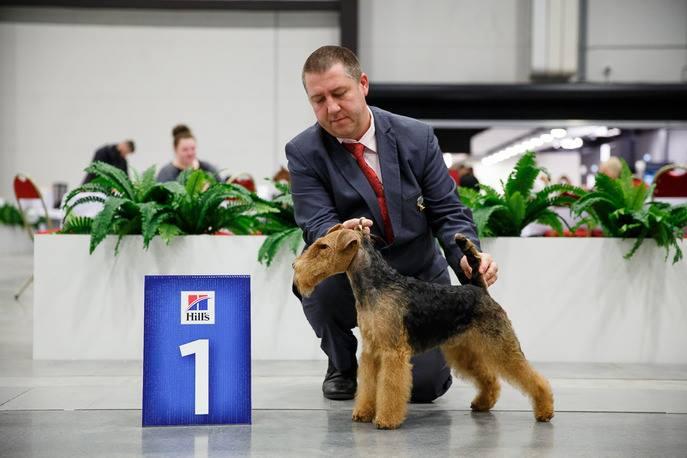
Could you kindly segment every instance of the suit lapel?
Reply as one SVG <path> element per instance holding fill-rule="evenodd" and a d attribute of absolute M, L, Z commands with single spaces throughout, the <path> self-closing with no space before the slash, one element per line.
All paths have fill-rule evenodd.
<path fill-rule="evenodd" d="M 384 114 L 373 108 L 375 122 L 377 146 L 384 190 L 384 194 L 393 230 L 395 235 L 399 234 L 401 226 L 401 206 L 402 202 L 400 169 L 398 159 L 398 154 L 396 142 L 390 125 Z"/>
<path fill-rule="evenodd" d="M 329 144 L 330 157 L 337 166 L 340 173 L 346 180 L 360 195 L 366 203 L 372 214 L 374 221 L 374 225 L 378 230 L 374 231 L 384 235 L 383 225 L 383 221 L 374 191 L 358 165 L 354 157 L 335 138 L 328 134 L 324 133 L 326 140 Z"/>

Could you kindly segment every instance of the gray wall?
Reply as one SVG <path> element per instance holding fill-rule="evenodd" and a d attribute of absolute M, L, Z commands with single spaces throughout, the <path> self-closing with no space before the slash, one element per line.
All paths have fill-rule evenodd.
<path fill-rule="evenodd" d="M 11 197 L 11 178 L 18 170 L 27 173 L 43 186 L 59 180 L 78 185 L 96 147 L 132 136 L 137 142 L 137 152 L 130 160 L 130 165 L 140 170 L 154 164 L 161 165 L 172 159 L 171 128 L 178 122 L 188 123 L 198 138 L 198 157 L 235 172 L 250 172 L 259 180 L 274 173 L 284 163 L 283 144 L 315 120 L 300 83 L 300 68 L 307 55 L 320 44 L 339 42 L 338 18 L 335 13 L 282 13 L 79 10 L 46 9 L 30 10 L 0 9 L 0 196 Z"/>
<path fill-rule="evenodd" d="M 360 0 L 360 61 L 374 82 L 417 82 L 454 83 L 467 82 L 496 83 L 525 82 L 529 80 L 530 46 L 530 0 L 431 0 Z"/>
<path fill-rule="evenodd" d="M 587 81 L 606 81 L 603 70 L 608 66 L 611 70 L 608 80 L 612 82 L 687 82 L 687 20 L 687 0 L 589 0 L 587 44 Z"/>
<path fill-rule="evenodd" d="M 314 48 L 340 40 L 336 13 L 276 13 L 38 9 L 0 9 L 0 197 L 11 197 L 10 179 L 18 170 L 28 173 L 44 186 L 59 180 L 76 186 L 95 148 L 104 143 L 133 136 L 139 148 L 130 163 L 140 170 L 152 164 L 162 165 L 172 158 L 170 127 L 179 122 L 188 123 L 197 135 L 199 157 L 236 172 L 248 171 L 258 179 L 273 174 L 284 161 L 283 146 L 286 141 L 315 120 L 302 91 L 299 75 L 303 60 Z M 393 0 L 360 0 L 360 59 L 373 82 L 515 83 L 529 81 L 531 21 L 531 0 Z M 604 67 L 611 66 L 611 81 L 680 81 L 682 68 L 687 65 L 687 0 L 589 0 L 587 79 L 602 82 Z"/>

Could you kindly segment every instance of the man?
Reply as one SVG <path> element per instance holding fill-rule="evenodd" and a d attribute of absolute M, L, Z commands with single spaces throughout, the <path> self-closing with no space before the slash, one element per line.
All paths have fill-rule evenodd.
<path fill-rule="evenodd" d="M 112 144 L 104 145 L 95 152 L 92 162 L 101 161 L 118 168 L 128 174 L 128 169 L 127 156 L 135 152 L 135 143 L 131 140 L 126 140 L 116 144 Z M 90 172 L 85 178 L 83 182 L 84 184 L 93 180 L 96 176 Z"/>
<path fill-rule="evenodd" d="M 368 106 L 365 99 L 369 89 L 368 76 L 361 71 L 357 57 L 344 47 L 325 46 L 312 53 L 303 66 L 302 79 L 309 100 L 317 119 L 317 124 L 305 130 L 285 145 L 291 179 L 296 221 L 303 231 L 306 244 L 311 244 L 339 222 L 349 229 L 360 225 L 380 238 L 379 251 L 387 261 L 402 274 L 437 283 L 450 284 L 447 263 L 434 240 L 436 236 L 445 250 L 448 262 L 457 273 L 469 275 L 470 269 L 455 243 L 454 236 L 459 231 L 478 243 L 470 211 L 460 203 L 437 142 L 430 127 L 417 121 Z M 323 281 L 308 298 L 301 298 L 305 314 L 321 343 L 321 347 L 329 358 L 329 367 L 323 383 L 323 395 L 330 399 L 350 399 L 355 395 L 357 362 L 355 357 L 357 342 L 351 331 L 356 325 L 355 301 L 347 277 L 341 274 Z M 412 399 L 417 402 L 430 402 L 443 394 L 451 384 L 451 375 L 440 351 L 436 349 L 413 358 L 413 384 Z M 480 269 L 490 284 L 496 280 L 497 267 L 489 254 L 483 254 Z"/>

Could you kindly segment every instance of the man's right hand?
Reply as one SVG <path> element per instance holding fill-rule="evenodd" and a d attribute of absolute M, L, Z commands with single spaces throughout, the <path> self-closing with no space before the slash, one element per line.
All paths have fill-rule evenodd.
<path fill-rule="evenodd" d="M 373 220 L 366 218 L 362 217 L 360 218 L 355 218 L 344 221 L 342 224 L 345 229 L 355 229 L 361 225 L 365 234 L 370 234 L 370 228 L 373 224 Z"/>

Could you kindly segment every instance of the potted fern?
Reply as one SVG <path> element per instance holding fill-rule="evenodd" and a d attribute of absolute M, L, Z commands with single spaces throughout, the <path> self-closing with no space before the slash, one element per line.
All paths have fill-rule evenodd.
<path fill-rule="evenodd" d="M 320 357 L 318 342 L 302 315 L 301 306 L 291 293 L 291 257 L 278 255 L 279 250 L 298 249 L 301 237 L 293 219 L 293 208 L 288 186 L 279 184 L 280 195 L 268 202 L 242 190 L 222 186 L 191 171 L 176 183 L 161 185 L 141 176 L 124 184 L 116 175 L 96 183 L 95 198 L 119 199 L 100 223 L 109 228 L 91 255 L 96 220 L 80 220 L 85 236 L 40 236 L 35 239 L 34 359 L 140 359 L 142 352 L 143 314 L 143 276 L 153 274 L 246 274 L 251 275 L 253 359 L 314 359 Z M 565 225 L 550 207 L 578 203 L 583 209 L 585 194 L 577 188 L 557 185 L 534 192 L 532 184 L 541 170 L 528 154 L 504 184 L 503 194 L 487 187 L 474 195 L 464 192 L 462 198 L 474 198 L 472 206 L 483 235 L 483 249 L 493 255 L 499 265 L 499 279 L 489 291 L 503 305 L 520 333 L 523 349 L 536 361 L 656 363 L 686 364 L 687 316 L 684 312 L 684 280 L 687 276 L 687 262 L 665 263 L 664 253 L 645 243 L 638 248 L 631 263 L 622 259 L 632 242 L 610 238 L 567 238 L 516 237 L 529 221 L 542 221 L 562 229 Z M 232 233 L 262 235 L 226 237 L 211 236 L 220 226 L 231 227 Z M 147 228 L 149 250 L 141 250 Z M 270 266 L 268 270 L 256 260 L 256 253 Z M 112 254 L 119 240 L 119 256 Z M 79 222 L 71 215 L 73 227 Z M 685 241 L 675 240 L 684 249 Z"/>
<path fill-rule="evenodd" d="M 262 234 L 268 236 L 258 252 L 258 261 L 269 267 L 273 262 L 278 253 L 286 247 L 294 254 L 296 254 L 303 241 L 303 234 L 301 229 L 297 226 L 294 215 L 293 200 L 289 184 L 285 183 L 275 182 L 274 184 L 279 193 L 272 199 L 270 203 L 275 209 L 275 211 L 264 215 L 264 218 L 258 226 Z"/>
<path fill-rule="evenodd" d="M 624 256 L 627 260 L 634 255 L 645 240 L 649 238 L 654 240 L 657 246 L 664 248 L 666 260 L 672 247 L 674 254 L 671 262 L 675 264 L 684 257 L 679 242 L 683 239 L 687 222 L 687 205 L 672 206 L 668 203 L 652 201 L 653 188 L 640 183 L 636 183 L 626 163 L 622 160 L 622 170 L 619 178 L 613 179 L 601 173 L 596 175 L 594 189 L 573 204 L 573 211 L 580 216 L 586 213 L 601 226 L 606 236 L 624 239 L 635 239 L 631 248 Z"/>
<path fill-rule="evenodd" d="M 101 162 L 96 162 L 85 170 L 97 176 L 94 180 L 75 189 L 66 198 L 65 216 L 62 234 L 90 234 L 90 254 L 109 235 L 116 235 L 115 255 L 124 236 L 129 235 L 142 235 L 143 247 L 147 249 L 152 239 L 159 235 L 168 245 L 176 236 L 185 235 L 211 234 L 224 230 L 240 235 L 256 233 L 256 216 L 279 211 L 241 186 L 217 182 L 213 177 L 201 170 L 189 170 L 182 173 L 175 182 L 157 183 L 155 179 L 155 168 L 151 167 L 141 174 L 135 172 L 132 180 L 121 170 Z M 72 212 L 80 205 L 97 201 L 103 205 L 102 210 L 93 218 L 72 216 Z"/>
<path fill-rule="evenodd" d="M 97 175 L 94 181 L 68 194 L 62 234 L 37 237 L 35 250 L 34 331 L 34 358 L 39 359 L 139 359 L 141 352 L 143 286 L 145 275 L 170 274 L 238 274 L 251 276 L 252 316 L 257 324 L 254 333 L 252 356 L 257 359 L 312 359 L 318 357 L 318 345 L 301 313 L 295 297 L 291 294 L 291 258 L 276 255 L 285 246 L 297 251 L 302 236 L 295 224 L 290 192 L 287 185 L 276 185 L 281 193 L 271 201 L 261 199 L 241 186 L 219 183 L 201 171 L 183 172 L 176 182 L 155 183 L 153 169 L 128 177 L 119 170 L 97 162 L 87 169 Z M 85 203 L 102 205 L 102 210 L 93 217 L 78 216 L 78 208 Z M 257 261 L 257 253 L 269 269 Z M 230 237 L 214 236 L 228 233 L 235 235 Z M 68 258 L 69 270 L 63 267 Z"/>
<path fill-rule="evenodd" d="M 596 186 L 590 193 L 570 186 L 552 185 L 537 192 L 532 189 L 535 178 L 541 172 L 531 152 L 520 159 L 503 186 L 503 193 L 483 185 L 478 192 L 465 189 L 460 190 L 461 199 L 472 209 L 482 239 L 482 249 L 493 256 L 499 266 L 499 279 L 490 289 L 490 294 L 503 304 L 515 326 L 520 330 L 522 347 L 533 360 L 611 363 L 687 363 L 683 348 L 687 345 L 684 280 L 687 276 L 687 263 L 680 257 L 686 243 L 681 239 L 687 217 L 685 208 L 650 201 L 651 189 L 643 186 L 633 186 L 629 170 L 625 168 L 620 179 L 613 180 L 599 174 Z M 606 236 L 597 238 L 518 237 L 527 224 L 537 221 L 548 225 L 560 232 L 567 225 L 552 209 L 556 206 L 569 206 L 580 222 L 589 221 L 600 226 Z M 642 240 L 653 237 L 664 252 Z M 666 262 L 667 249 L 674 250 L 673 263 Z M 629 263 L 624 257 L 634 257 Z"/>
<path fill-rule="evenodd" d="M 553 211 L 552 207 L 570 206 L 576 199 L 585 194 L 585 190 L 571 185 L 559 184 L 549 185 L 539 191 L 534 190 L 535 182 L 540 173 L 545 173 L 544 169 L 538 166 L 533 152 L 528 152 L 519 159 L 503 186 L 503 194 L 488 186 L 480 183 L 479 190 L 459 188 L 460 199 L 473 211 L 473 218 L 478 230 L 480 237 L 519 237 L 526 226 L 534 222 L 550 226 L 559 233 L 563 232 L 564 226 L 568 224 L 562 217 Z"/>

